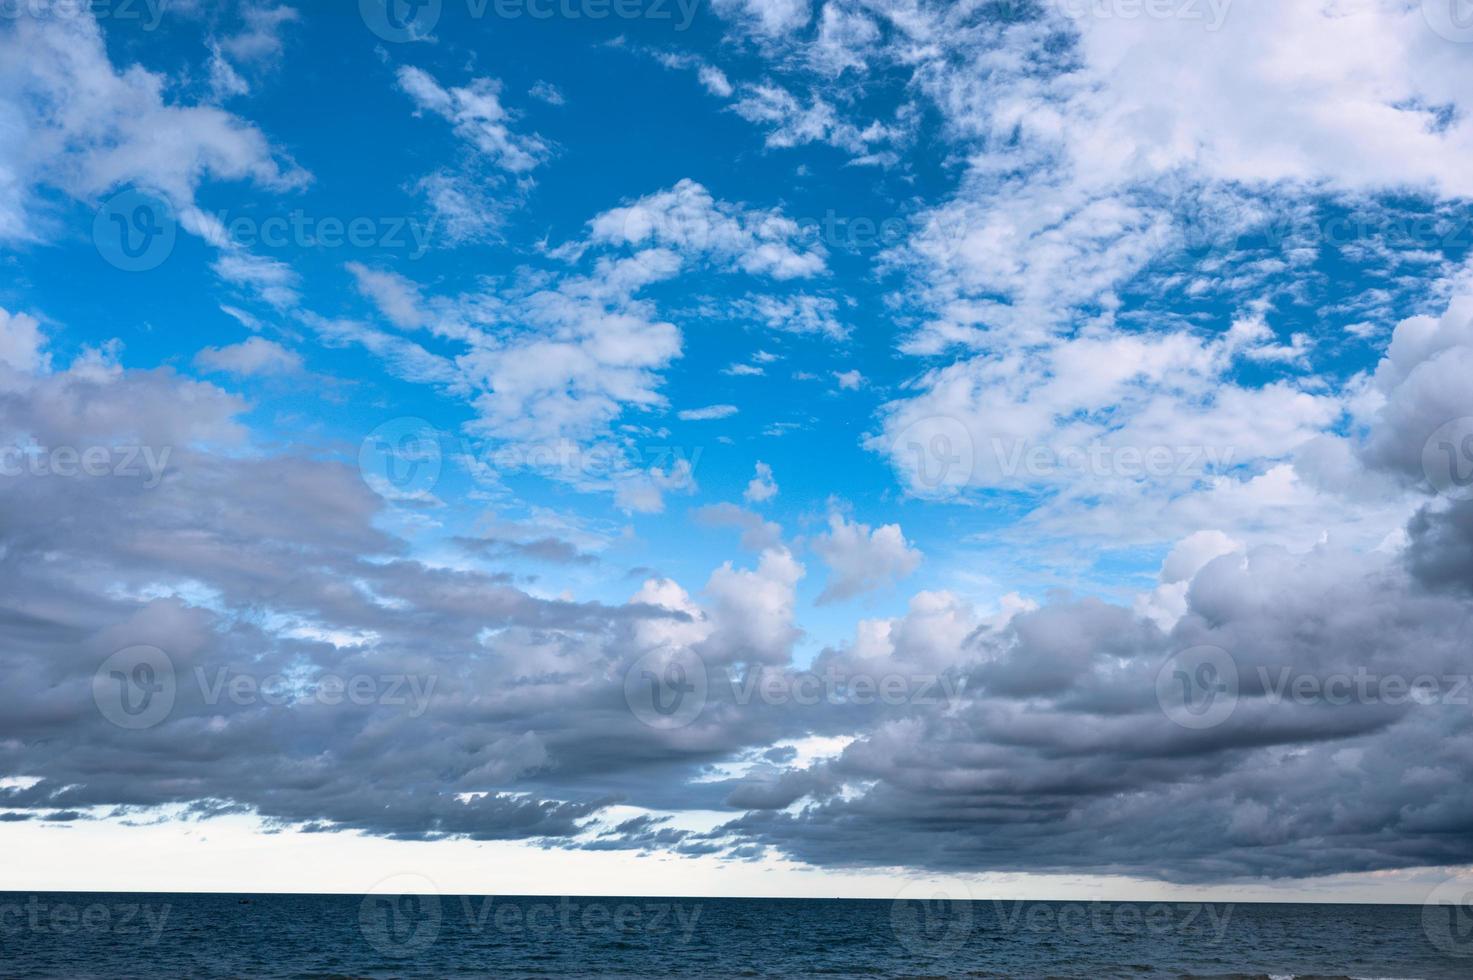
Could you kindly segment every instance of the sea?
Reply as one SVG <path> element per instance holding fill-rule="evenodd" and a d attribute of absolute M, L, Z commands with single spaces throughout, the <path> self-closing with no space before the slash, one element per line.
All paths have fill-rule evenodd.
<path fill-rule="evenodd" d="M 727 977 L 1205 978 L 1336 977 L 1445 979 L 1473 977 L 1473 921 L 1451 906 L 991 901 L 951 901 L 940 895 L 894 901 L 605 897 L 464 896 L 411 894 L 329 895 L 4 892 L 0 894 L 0 978 L 30 978 L 259 977 L 263 978 L 528 977 Z"/>

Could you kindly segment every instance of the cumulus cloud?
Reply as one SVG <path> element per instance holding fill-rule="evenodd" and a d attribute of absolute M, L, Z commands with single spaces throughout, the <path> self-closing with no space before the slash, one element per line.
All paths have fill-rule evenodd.
<path fill-rule="evenodd" d="M 922 556 L 904 537 L 898 524 L 889 524 L 874 528 L 861 523 L 848 521 L 842 514 L 830 514 L 828 531 L 814 538 L 812 548 L 826 563 L 830 571 L 829 581 L 817 600 L 819 604 L 838 602 L 887 586 L 910 575 L 920 564 Z"/>
<path fill-rule="evenodd" d="M 25 375 L 42 373 L 49 365 L 50 359 L 45 350 L 46 339 L 36 318 L 23 313 L 12 313 L 0 308 L 0 365 L 9 370 Z"/>
<path fill-rule="evenodd" d="M 779 488 L 773 477 L 773 472 L 771 466 L 759 460 L 755 465 L 755 475 L 749 482 L 744 492 L 744 499 L 753 503 L 763 503 L 775 497 L 779 493 Z"/>
<path fill-rule="evenodd" d="M 790 586 L 801 567 L 776 553 L 751 572 L 722 569 L 711 579 L 716 608 L 708 614 L 648 585 L 622 606 L 534 598 L 495 574 L 428 566 L 406 556 L 403 542 L 374 527 L 384 504 L 351 468 L 320 455 L 215 454 L 209 447 L 240 440 L 244 402 L 206 383 L 87 361 L 41 376 L 2 396 L 6 426 L 34 435 L 43 445 L 104 446 L 129 442 L 173 449 L 164 480 L 41 477 L 0 481 L 7 519 L 0 521 L 0 573 L 8 622 L 38 603 L 51 611 L 7 645 L 7 674 L 21 679 L 4 691 L 0 765 L 33 778 L 0 789 L 0 806 L 15 812 L 205 805 L 254 813 L 270 821 L 418 839 L 453 836 L 493 839 L 572 836 L 613 797 L 596 786 L 544 785 L 547 772 L 613 774 L 610 762 L 640 741 L 660 757 L 661 736 L 629 715 L 622 690 L 623 673 L 658 637 L 711 638 L 712 648 L 745 657 L 751 641 L 776 658 L 792 638 Z M 94 700 L 92 676 L 109 654 L 141 644 L 156 646 L 167 658 L 177 693 L 167 717 L 151 730 L 129 731 L 110 722 Z M 401 678 L 397 696 L 358 705 L 306 696 L 326 675 Z M 242 675 L 254 683 L 292 677 L 289 696 L 231 697 L 219 685 Z M 529 554 L 560 560 L 528 526 L 510 538 Z M 713 758 L 734 750 L 752 736 L 723 734 L 699 752 Z M 593 739 L 584 747 L 571 720 L 574 701 L 583 702 Z M 71 555 L 65 564 L 36 565 L 40 555 Z M 209 745 L 204 755 L 178 754 L 181 744 Z M 429 789 L 422 775 L 431 768 L 445 781 Z M 482 747 L 466 752 L 451 746 L 466 737 Z M 678 767 L 689 750 L 672 749 Z"/>
<path fill-rule="evenodd" d="M 795 588 L 806 569 L 785 548 L 773 547 L 761 553 L 756 569 L 737 569 L 729 561 L 712 573 L 704 591 L 711 601 L 710 617 L 713 629 L 697 648 L 711 663 L 752 662 L 782 664 L 789 662 L 793 646 L 803 633 L 795 623 Z"/>
<path fill-rule="evenodd" d="M 1161 584 L 1186 587 L 1169 621 L 1095 598 L 1018 602 L 988 614 L 951 592 L 920 592 L 900 616 L 859 621 L 850 640 L 818 654 L 816 675 L 898 677 L 913 698 L 801 705 L 739 697 L 746 683 L 795 683 L 794 649 L 804 636 L 795 592 L 806 571 L 767 521 L 729 506 L 702 519 L 741 530 L 756 562 L 720 564 L 697 596 L 670 579 L 649 578 L 621 605 L 534 597 L 497 573 L 426 565 L 376 524 L 383 504 L 348 467 L 321 456 L 210 452 L 209 445 L 239 438 L 244 402 L 208 384 L 91 357 L 52 371 L 37 365 L 3 395 L 6 421 L 46 442 L 131 439 L 180 447 L 158 486 L 127 480 L 1 480 L 0 571 L 12 638 L 0 720 L 0 765 L 34 779 L 0 788 L 8 812 L 145 812 L 158 805 L 243 808 L 277 823 L 413 838 L 537 839 L 603 848 L 657 845 L 682 853 L 731 852 L 756 844 L 819 866 L 906 865 L 949 871 L 1098 871 L 1190 880 L 1363 871 L 1468 861 L 1468 711 L 1451 701 L 1358 701 L 1331 709 L 1275 696 L 1282 670 L 1326 679 L 1362 668 L 1379 676 L 1455 675 L 1463 670 L 1470 597 L 1467 506 L 1429 502 L 1407 527 L 1407 549 L 1245 547 L 1224 532 L 1185 538 L 1162 562 Z M 127 732 L 105 721 L 94 704 L 91 675 L 109 653 L 143 642 L 167 651 L 180 684 L 171 715 L 153 730 Z M 624 705 L 624 672 L 652 650 L 697 656 L 714 682 L 710 702 L 692 726 L 667 732 L 638 723 Z M 283 705 L 209 697 L 219 671 L 300 677 L 397 674 L 418 678 L 420 701 L 344 706 L 298 698 Z M 1234 714 L 1212 729 L 1183 728 L 1162 711 L 1156 677 L 1174 652 L 1208 643 L 1229 653 L 1241 683 Z M 831 568 L 827 592 L 862 590 L 912 570 L 919 556 L 894 524 L 875 529 L 835 514 L 813 548 Z M 708 834 L 674 829 L 655 819 L 588 830 L 616 798 L 647 808 L 730 810 L 732 820 Z M 551 517 L 522 528 L 488 527 L 480 554 L 576 561 L 575 552 L 550 543 L 563 523 Z M 775 754 L 738 773 L 711 778 L 711 765 L 809 735 L 839 740 L 821 760 Z"/>

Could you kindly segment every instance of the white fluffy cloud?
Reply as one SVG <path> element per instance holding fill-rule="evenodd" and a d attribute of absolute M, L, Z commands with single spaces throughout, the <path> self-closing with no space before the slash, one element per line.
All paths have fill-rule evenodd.
<path fill-rule="evenodd" d="M 812 546 L 829 567 L 830 577 L 817 601 L 820 605 L 840 601 L 890 585 L 914 572 L 922 560 L 922 554 L 908 543 L 897 523 L 874 528 L 858 522 L 850 522 L 842 514 L 830 514 L 828 532 L 815 537 Z"/>
<path fill-rule="evenodd" d="M 632 203 L 606 211 L 590 222 L 591 241 L 604 244 L 666 247 L 688 255 L 701 256 L 754 275 L 763 275 L 782 280 L 815 276 L 825 271 L 825 254 L 821 245 L 803 246 L 801 230 L 797 222 L 775 210 L 749 209 L 716 200 L 704 186 L 686 178 L 670 189 L 645 196 Z"/>
<path fill-rule="evenodd" d="M 23 313 L 12 313 L 0 308 L 0 367 L 25 375 L 40 374 L 48 368 L 50 359 L 45 350 L 46 339 L 36 318 Z"/>
<path fill-rule="evenodd" d="M 699 649 L 709 663 L 788 663 L 793 646 L 802 635 L 795 621 L 795 589 L 806 570 L 785 548 L 773 547 L 763 552 L 755 569 L 737 569 L 729 561 L 713 572 L 705 588 L 713 630 Z"/>
<path fill-rule="evenodd" d="M 251 180 L 272 190 L 301 187 L 309 176 L 273 147 L 261 130 L 215 106 L 182 104 L 169 96 L 169 78 L 138 65 L 115 68 L 108 55 L 101 29 L 89 12 L 76 16 L 7 18 L 0 38 L 0 130 L 10 135 L 0 143 L 0 240 L 45 238 L 30 215 L 34 185 L 45 184 L 89 202 L 128 184 L 164 195 L 180 211 L 191 206 L 202 179 Z"/>
<path fill-rule="evenodd" d="M 744 492 L 744 499 L 753 503 L 761 503 L 770 500 L 778 494 L 779 488 L 774 478 L 771 466 L 759 460 L 755 465 L 755 475 L 749 482 Z"/>

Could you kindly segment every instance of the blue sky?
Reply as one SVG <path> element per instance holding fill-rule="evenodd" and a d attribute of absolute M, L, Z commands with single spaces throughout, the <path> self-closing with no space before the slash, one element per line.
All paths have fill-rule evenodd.
<path fill-rule="evenodd" d="M 366 0 L 325 10 L 264 2 L 116 4 L 85 13 L 38 1 L 0 22 L 0 390 L 6 443 L 54 463 L 56 446 L 170 449 L 155 486 L 8 473 L 7 574 L 46 567 L 10 609 L 45 621 L 16 641 L 15 672 L 83 697 L 99 660 L 118 649 L 158 648 L 181 684 L 206 664 L 310 686 L 327 670 L 396 670 L 444 685 L 425 715 L 275 716 L 283 768 L 250 780 L 230 775 L 260 752 L 261 706 L 187 702 L 142 736 L 95 719 L 18 721 L 0 763 L 1 801 L 29 841 L 118 840 L 128 822 L 227 827 L 242 840 L 334 829 L 326 855 L 425 840 L 452 879 L 460 847 L 514 848 L 522 867 L 582 859 L 614 876 L 655 861 L 672 891 L 746 874 L 737 890 L 884 888 L 880 867 L 961 876 L 1032 875 L 1058 889 L 1125 877 L 1153 888 L 1324 888 L 1336 876 L 1392 872 L 1399 896 L 1473 855 L 1438 846 L 1431 815 L 1461 795 L 1455 750 L 1422 779 L 1365 776 L 1376 756 L 1460 744 L 1465 720 L 1363 704 L 1343 718 L 1268 703 L 1247 679 L 1262 670 L 1451 672 L 1465 653 L 1468 578 L 1456 559 L 1467 517 L 1435 454 L 1468 419 L 1470 199 L 1467 38 L 1438 2 L 1160 3 L 908 4 L 843 0 L 628 1 L 611 17 L 593 0 L 550 6 Z M 809 668 L 966 679 L 966 704 L 933 711 L 712 711 L 674 730 L 646 725 L 618 693 L 649 656 L 716 673 L 767 670 L 789 683 Z M 1183 649 L 1222 648 L 1245 679 L 1237 716 L 1206 741 L 1161 714 L 1151 679 Z M 1205 818 L 1219 863 L 1132 837 L 1071 857 L 1062 844 L 1091 820 L 1133 821 Z M 218 738 L 222 765 L 183 791 L 144 761 L 161 737 Z M 352 789 L 283 802 L 273 787 L 326 760 Z M 1347 782 L 1268 785 L 1260 773 L 1289 761 Z M 137 784 L 88 781 L 95 758 L 112 758 Z M 421 758 L 425 740 L 464 742 L 469 757 Z M 1056 834 L 1043 841 L 1005 816 L 1014 807 Z M 360 754 L 389 731 L 382 769 Z M 1382 609 L 1374 630 L 1348 611 Z M 1321 809 L 1348 797 L 1354 818 Z"/>

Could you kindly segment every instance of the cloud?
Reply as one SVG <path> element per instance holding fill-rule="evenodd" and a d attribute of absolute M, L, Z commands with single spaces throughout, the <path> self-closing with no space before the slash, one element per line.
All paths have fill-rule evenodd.
<path fill-rule="evenodd" d="M 902 397 L 882 406 L 883 430 L 866 444 L 889 457 L 902 484 L 921 496 L 950 491 L 965 497 L 973 488 L 1012 489 L 1032 494 L 1033 530 L 1063 536 L 1090 534 L 1114 546 L 1172 538 L 1212 524 L 1211 512 L 1228 506 L 1260 523 L 1281 507 L 1283 529 L 1304 528 L 1298 505 L 1312 505 L 1313 487 L 1301 487 L 1291 465 L 1297 451 L 1344 420 L 1350 397 L 1313 379 L 1269 378 L 1247 383 L 1237 373 L 1262 336 L 1255 324 L 1251 338 L 1240 328 L 1215 336 L 1185 329 L 1133 330 L 1099 326 L 1073 337 L 1044 340 L 1026 351 L 1009 347 L 957 359 L 923 373 Z"/>
<path fill-rule="evenodd" d="M 750 551 L 761 552 L 782 546 L 782 534 L 780 526 L 763 518 L 758 514 L 730 503 L 719 503 L 698 508 L 692 515 L 694 520 L 703 525 L 713 527 L 732 527 L 742 531 L 741 546 Z"/>
<path fill-rule="evenodd" d="M 1415 5 L 1357 1 L 1293 7 L 1241 0 L 1222 24 L 1070 16 L 1056 7 L 723 0 L 744 78 L 692 57 L 670 56 L 774 151 L 803 147 L 844 162 L 894 165 L 863 180 L 910 231 L 876 256 L 828 254 L 784 208 L 720 198 L 694 180 L 615 191 L 566 244 L 517 249 L 524 263 L 408 277 L 378 261 L 345 264 L 348 312 L 305 309 L 306 283 L 288 263 L 234 247 L 198 202 L 225 180 L 285 192 L 309 179 L 254 124 L 187 94 L 244 95 L 279 56 L 291 9 L 248 3 L 238 32 L 210 34 L 199 71 L 173 76 L 113 60 L 93 18 L 12 20 L 0 28 L 0 131 L 0 237 L 50 242 L 64 196 L 91 204 L 129 182 L 169 198 L 227 290 L 275 307 L 292 348 L 360 349 L 379 362 L 400 395 L 415 384 L 464 426 L 444 436 L 457 497 L 384 500 L 355 466 L 356 434 L 301 425 L 284 449 L 269 408 L 170 367 L 128 367 L 121 344 L 29 312 L 0 312 L 0 467 L 60 462 L 60 469 L 0 476 L 0 773 L 0 820 L 159 819 L 250 813 L 268 827 L 747 858 L 763 853 L 821 868 L 907 867 L 945 872 L 1089 872 L 1202 883 L 1473 863 L 1473 720 L 1450 688 L 1465 675 L 1473 587 L 1473 507 L 1431 467 L 1454 419 L 1473 417 L 1473 300 L 1442 254 L 1392 259 L 1370 234 L 1336 252 L 1291 230 L 1260 249 L 1243 241 L 1276 221 L 1363 207 L 1391 215 L 1390 193 L 1432 214 L 1459 213 L 1469 192 L 1466 51 L 1429 31 Z M 690 322 L 749 320 L 791 361 L 759 387 L 827 376 L 843 391 L 875 383 L 810 353 L 847 338 L 850 306 L 896 332 L 864 345 L 901 354 L 864 444 L 893 471 L 911 535 L 973 529 L 927 557 L 959 585 L 894 595 L 923 559 L 898 522 L 871 526 L 835 511 L 818 533 L 789 543 L 768 515 L 696 497 L 695 460 L 665 453 L 666 422 L 732 417 L 743 405 L 669 405 Z M 555 151 L 483 76 L 456 88 L 409 66 L 394 75 L 418 113 L 452 128 L 452 155 L 396 187 L 423 196 L 450 244 L 493 241 Z M 99 711 L 95 678 L 106 657 L 142 643 L 166 652 L 179 688 L 171 713 L 155 728 L 126 732 Z M 690 494 L 689 519 L 746 556 L 690 549 L 690 582 L 645 572 L 632 595 L 607 591 L 671 494 Z M 1206 645 L 1224 650 L 1239 681 L 1232 714 L 1216 726 L 1182 726 L 1162 704 L 1178 651 Z M 626 685 L 654 656 L 706 671 L 708 701 L 689 726 L 663 729 L 635 718 Z M 1299 703 L 1279 678 L 1343 679 L 1362 674 L 1431 678 L 1450 696 Z M 303 354 L 263 335 L 198 352 L 194 369 L 248 375 L 302 370 Z M 310 695 L 329 677 L 391 677 L 408 700 L 330 704 Z M 766 698 L 828 676 L 900 683 L 903 697 Z M 703 346 L 691 371 L 760 376 L 777 354 Z M 605 494 L 594 519 L 524 503 L 521 476 L 549 480 L 532 492 Z M 885 588 L 904 611 L 840 624 L 834 607 Z M 230 675 L 281 679 L 282 703 L 221 694 Z M 1326 307 L 1313 288 L 1330 266 L 1365 289 Z M 776 506 L 774 468 L 758 461 L 743 500 Z M 811 624 L 802 544 L 828 569 Z M 819 419 L 762 423 L 805 451 Z M 104 476 L 66 471 L 68 458 L 113 459 Z M 900 158 L 925 123 L 927 166 Z M 222 310 L 253 331 L 263 324 L 233 299 Z M 1003 591 L 1021 565 L 1034 598 Z M 526 97 L 560 105 L 561 92 L 541 82 Z"/>
<path fill-rule="evenodd" d="M 798 334 L 821 334 L 836 340 L 844 340 L 848 335 L 848 329 L 837 318 L 838 304 L 833 298 L 799 294 L 786 298 L 764 295 L 747 297 L 735 304 L 733 311 L 735 315 L 760 320 L 771 329 Z"/>
<path fill-rule="evenodd" d="M 283 49 L 282 32 L 285 26 L 300 21 L 300 14 L 296 9 L 283 5 L 253 2 L 245 4 L 242 10 L 244 25 L 240 32 L 225 38 L 219 42 L 220 49 L 231 56 L 245 62 L 255 62 L 279 57 Z"/>
<path fill-rule="evenodd" d="M 801 28 L 809 22 L 812 15 L 808 0 L 720 0 L 716 7 L 723 16 L 743 18 L 757 31 L 770 36 L 784 35 Z"/>
<path fill-rule="evenodd" d="M 415 185 L 415 190 L 425 197 L 431 211 L 431 230 L 451 246 L 496 241 L 515 202 L 514 197 L 493 192 L 494 182 L 485 181 L 475 175 L 443 169 L 422 177 Z"/>
<path fill-rule="evenodd" d="M 525 270 L 509 280 L 454 296 L 436 295 L 401 275 L 352 263 L 347 266 L 360 290 L 395 328 L 421 330 L 458 350 L 452 358 L 442 356 L 411 339 L 350 320 L 302 317 L 325 341 L 336 346 L 354 342 L 380 355 L 399 376 L 435 384 L 467 400 L 474 414 L 464 431 L 479 443 L 477 453 L 498 458 L 497 482 L 506 471 L 529 470 L 589 492 L 612 492 L 619 507 L 635 513 L 660 513 L 666 493 L 694 493 L 693 460 L 675 459 L 649 465 L 620 421 L 638 413 L 666 409 L 662 372 L 682 354 L 682 333 L 643 293 L 656 284 L 683 276 L 738 274 L 776 279 L 823 269 L 822 256 L 795 243 L 797 225 L 776 210 L 754 211 L 716 199 L 688 179 L 672 189 L 599 214 L 588 223 L 589 237 L 548 251 L 569 267 L 546 276 Z M 575 464 L 537 467 L 534 461 L 555 456 Z"/>
<path fill-rule="evenodd" d="M 355 278 L 359 291 L 371 300 L 379 311 L 395 326 L 405 329 L 410 329 L 423 325 L 428 317 L 421 308 L 422 302 L 419 288 L 408 279 L 391 272 L 370 269 L 358 262 L 349 262 L 344 266 Z"/>
<path fill-rule="evenodd" d="M 824 560 L 830 571 L 830 578 L 817 601 L 820 605 L 843 601 L 867 592 L 888 586 L 914 572 L 921 562 L 922 554 L 908 543 L 896 523 L 872 529 L 867 525 L 850 521 L 835 512 L 829 516 L 829 531 L 813 538 L 813 550 Z"/>
<path fill-rule="evenodd" d="M 287 309 L 297 305 L 301 298 L 298 289 L 300 278 L 288 264 L 277 260 L 255 255 L 243 250 L 229 249 L 218 255 L 211 267 L 224 281 L 251 289 L 264 301 L 279 309 Z"/>
<path fill-rule="evenodd" d="M 196 366 L 205 370 L 248 376 L 291 374 L 301 371 L 303 364 L 301 356 L 273 341 L 260 337 L 251 337 L 240 343 L 219 348 L 205 347 L 195 357 Z"/>
<path fill-rule="evenodd" d="M 310 176 L 273 147 L 261 130 L 214 106 L 180 104 L 166 99 L 170 79 L 137 65 L 116 69 L 109 58 L 101 29 L 89 10 L 74 17 L 23 17 L 11 19 L 0 33 L 0 88 L 8 93 L 7 127 L 23 137 L 8 141 L 0 160 L 0 239 L 35 240 L 45 237 L 32 216 L 36 186 L 49 186 L 90 204 L 127 185 L 161 194 L 179 211 L 193 205 L 196 190 L 203 179 L 249 180 L 274 191 L 305 186 Z"/>
<path fill-rule="evenodd" d="M 0 308 L 0 371 L 5 369 L 25 375 L 43 374 L 49 368 L 50 356 L 45 350 L 46 339 L 36 318 L 23 313 L 12 313 Z"/>
<path fill-rule="evenodd" d="M 719 68 L 709 65 L 702 65 L 698 70 L 698 79 L 706 90 L 719 98 L 728 98 L 732 95 L 734 90 L 726 75 Z"/>
<path fill-rule="evenodd" d="M 873 121 L 862 127 L 844 120 L 838 109 L 819 94 L 812 94 L 807 102 L 781 86 L 768 83 L 745 85 L 740 98 L 731 107 L 736 114 L 767 129 L 766 146 L 773 148 L 789 148 L 815 142 L 827 143 L 852 154 L 856 164 L 892 166 L 900 159 L 894 150 L 880 149 L 885 143 L 902 143 L 908 134 L 905 130 Z"/>
<path fill-rule="evenodd" d="M 631 204 L 608 210 L 590 222 L 591 242 L 644 247 L 661 246 L 689 255 L 698 255 L 752 275 L 764 275 L 780 281 L 814 276 L 825 272 L 825 252 L 819 243 L 804 248 L 799 223 L 775 210 L 748 209 L 715 200 L 703 185 L 685 178 L 670 189 L 643 197 Z"/>
<path fill-rule="evenodd" d="M 243 24 L 238 32 L 211 41 L 210 80 L 212 90 L 218 99 L 249 94 L 250 86 L 240 72 L 239 68 L 273 64 L 279 61 L 283 50 L 283 34 L 287 26 L 300 20 L 299 12 L 290 6 L 250 2 L 243 5 L 241 11 Z"/>
<path fill-rule="evenodd" d="M 539 79 L 529 90 L 529 95 L 554 106 L 562 106 L 566 104 L 565 97 L 559 88 L 551 83 Z"/>
<path fill-rule="evenodd" d="M 509 127 L 515 117 L 500 102 L 501 82 L 485 77 L 472 79 L 465 87 L 444 88 L 424 70 L 411 66 L 402 66 L 397 73 L 398 86 L 414 101 L 419 112 L 431 112 L 451 123 L 457 136 L 476 150 L 479 155 L 493 165 L 514 174 L 520 174 L 536 169 L 551 153 L 551 147 L 536 134 L 517 134 Z"/>
<path fill-rule="evenodd" d="M 1397 324 L 1386 352 L 1371 378 L 1371 414 L 1369 435 L 1358 451 L 1371 467 L 1392 472 L 1411 481 L 1424 480 L 1423 449 L 1436 430 L 1454 420 L 1473 415 L 1473 392 L 1461 381 L 1473 367 L 1473 296 L 1466 281 L 1460 281 L 1442 316 L 1417 315 Z"/>
<path fill-rule="evenodd" d="M 623 703 L 622 673 L 643 651 L 640 630 L 689 625 L 690 615 L 634 597 L 626 607 L 533 598 L 492 573 L 432 567 L 406 557 L 404 543 L 373 526 L 384 506 L 356 471 L 323 455 L 209 451 L 241 435 L 234 419 L 247 405 L 218 389 L 162 371 L 140 372 L 79 364 L 29 380 L 27 389 L 3 394 L 6 421 L 49 445 L 173 447 L 164 480 L 43 477 L 0 480 L 1 513 L 27 515 L 25 521 L 0 519 L 0 588 L 8 622 L 26 608 L 50 608 L 7 648 L 16 683 L 0 695 L 0 766 L 35 777 L 0 788 L 0 805 L 14 812 L 126 807 L 135 812 L 214 799 L 275 822 L 415 839 L 570 837 L 612 798 L 579 782 L 578 772 L 613 774 L 627 746 L 643 742 L 659 757 L 660 736 L 631 717 Z M 127 731 L 109 722 L 93 700 L 92 676 L 106 656 L 141 643 L 156 646 L 168 656 L 178 693 L 166 718 L 154 729 Z M 774 558 L 751 575 L 771 585 L 763 597 L 724 596 L 715 619 L 723 636 L 782 641 L 781 623 L 757 621 L 748 634 L 727 623 L 738 609 L 780 618 L 784 567 Z M 326 675 L 406 678 L 395 696 L 356 704 L 301 696 Z M 239 697 L 219 693 L 218 680 L 243 676 L 257 683 L 291 675 L 295 696 Z M 486 753 L 448 751 L 451 732 L 475 733 Z M 523 552 L 556 560 L 570 556 L 529 537 Z M 539 784 L 539 775 L 570 764 L 563 788 Z M 570 711 L 587 719 L 585 747 L 562 741 L 580 728 Z M 163 749 L 208 742 L 208 758 Z M 717 754 L 731 750 L 748 736 L 721 737 Z M 443 778 L 432 790 L 422 784 L 426 764 Z M 69 556 L 62 566 L 36 561 L 46 554 Z M 426 631 L 438 638 L 431 651 L 422 644 Z"/>
<path fill-rule="evenodd" d="M 693 421 L 716 420 L 730 417 L 738 413 L 738 407 L 730 404 L 720 404 L 697 409 L 680 410 L 677 414 L 680 419 L 686 421 Z"/>
<path fill-rule="evenodd" d="M 1168 625 L 1099 598 L 1014 602 L 989 615 L 950 592 L 919 592 L 901 616 L 859 621 L 849 642 L 820 651 L 812 675 L 898 677 L 917 698 L 859 703 L 740 701 L 719 683 L 698 721 L 671 734 L 639 724 L 624 706 L 623 673 L 650 650 L 688 650 L 712 672 L 741 665 L 753 682 L 795 683 L 801 565 L 771 523 L 728 505 L 697 519 L 738 529 L 759 555 L 751 567 L 722 562 L 697 598 L 671 579 L 650 579 L 620 605 L 534 597 L 494 572 L 427 565 L 378 525 L 384 505 L 349 467 L 317 453 L 210 452 L 241 436 L 241 399 L 166 371 L 137 372 L 96 357 L 18 377 L 0 417 L 48 445 L 106 445 L 122 438 L 178 448 L 158 486 L 125 479 L 0 480 L 0 535 L 0 585 L 11 630 L 9 683 L 0 694 L 0 766 L 36 781 L 0 786 L 0 804 L 13 813 L 142 809 L 216 799 L 279 823 L 417 839 L 457 836 L 619 846 L 640 841 L 726 853 L 755 845 L 825 868 L 902 864 L 944 871 L 1099 871 L 1203 882 L 1242 876 L 1312 875 L 1467 862 L 1469 716 L 1455 703 L 1299 704 L 1270 697 L 1280 669 L 1328 677 L 1364 668 L 1379 675 L 1464 674 L 1470 595 L 1465 506 L 1428 505 L 1407 527 L 1408 547 L 1360 554 L 1326 543 L 1304 551 L 1242 546 L 1225 534 L 1194 534 L 1167 554 L 1160 582 L 1184 586 L 1180 614 Z M 98 714 L 90 679 L 106 655 L 143 642 L 167 651 L 181 684 L 173 711 L 155 730 L 122 731 Z M 420 680 L 423 705 L 213 700 L 194 678 L 224 671 L 299 677 L 406 675 Z M 1242 684 L 1234 715 L 1214 729 L 1186 729 L 1162 712 L 1155 678 L 1173 652 L 1205 643 L 1230 651 Z M 894 524 L 874 529 L 836 514 L 812 547 L 832 569 L 825 593 L 868 589 L 912 570 L 919 557 Z M 732 819 L 706 836 L 653 838 L 649 823 L 595 836 L 585 828 L 617 798 L 648 808 L 728 810 Z M 557 561 L 587 554 L 553 514 L 516 529 L 488 526 L 479 554 Z M 810 734 L 844 740 L 823 760 L 772 757 L 749 771 L 712 778 L 713 765 Z M 1442 355 L 1430 342 L 1418 363 L 1403 357 L 1396 378 Z"/>
<path fill-rule="evenodd" d="M 795 587 L 805 573 L 804 567 L 784 548 L 774 547 L 761 552 L 756 569 L 736 569 L 729 561 L 713 572 L 704 590 L 710 601 L 709 614 L 712 630 L 696 648 L 710 665 L 738 662 L 783 664 L 789 660 L 793 646 L 803 635 L 795 622 Z"/>
<path fill-rule="evenodd" d="M 755 467 L 755 475 L 748 484 L 744 492 L 744 500 L 755 503 L 762 503 L 770 500 L 778 494 L 779 490 L 778 486 L 773 478 L 772 468 L 766 463 L 758 461 Z"/>

